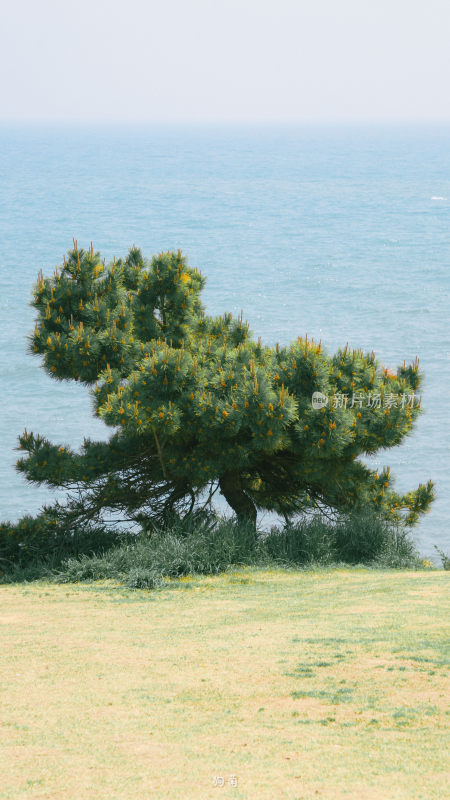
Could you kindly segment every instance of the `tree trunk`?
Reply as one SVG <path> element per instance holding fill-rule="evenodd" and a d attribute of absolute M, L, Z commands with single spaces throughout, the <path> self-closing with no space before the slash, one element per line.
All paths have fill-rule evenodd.
<path fill-rule="evenodd" d="M 238 520 L 250 522 L 256 530 L 257 511 L 254 504 L 250 497 L 245 492 L 242 487 L 241 480 L 239 473 L 228 472 L 221 476 L 219 480 L 220 491 L 230 506 L 236 514 Z"/>

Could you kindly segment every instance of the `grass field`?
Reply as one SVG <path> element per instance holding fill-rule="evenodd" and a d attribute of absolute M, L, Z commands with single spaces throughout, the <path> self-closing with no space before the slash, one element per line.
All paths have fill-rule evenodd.
<path fill-rule="evenodd" d="M 0 798 L 60 798 L 66 800 L 174 800 L 242 798 L 249 800 L 332 800 L 443 799 L 448 793 L 448 668 L 449 572 L 435 571 L 406 572 L 346 569 L 300 572 L 246 568 L 215 577 L 184 578 L 157 592 L 131 591 L 109 584 L 58 585 L 39 583 L 1 587 L 0 742 Z"/>

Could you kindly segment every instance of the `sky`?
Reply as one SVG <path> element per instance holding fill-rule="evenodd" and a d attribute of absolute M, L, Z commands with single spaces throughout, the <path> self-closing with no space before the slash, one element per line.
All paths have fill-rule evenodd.
<path fill-rule="evenodd" d="M 444 0 L 0 0 L 0 122 L 26 121 L 152 123 L 240 123 L 388 121 L 449 121 L 450 35 L 450 1 Z"/>

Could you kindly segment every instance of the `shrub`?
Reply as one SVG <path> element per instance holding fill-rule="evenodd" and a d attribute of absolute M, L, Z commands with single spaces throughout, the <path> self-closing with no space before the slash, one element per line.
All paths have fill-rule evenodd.
<path fill-rule="evenodd" d="M 336 563 L 358 564 L 358 563 L 383 565 L 387 567 L 405 567 L 417 565 L 418 555 L 406 529 L 394 523 L 390 523 L 372 512 L 361 512 L 348 515 L 341 515 L 333 522 L 319 515 L 307 520 L 301 519 L 294 524 L 287 525 L 281 532 L 275 527 L 263 542 L 269 556 L 278 562 L 297 564 L 319 563 L 323 564 Z"/>
<path fill-rule="evenodd" d="M 434 546 L 434 548 L 438 553 L 440 557 L 442 562 L 442 566 L 444 570 L 450 570 L 450 556 L 445 553 L 436 546 Z"/>
<path fill-rule="evenodd" d="M 88 525 L 72 527 L 59 517 L 56 510 L 48 508 L 36 517 L 25 516 L 16 523 L 0 523 L 0 568 L 4 571 L 13 566 L 26 567 L 49 558 L 53 563 L 57 563 L 71 555 L 76 556 L 82 554 L 98 552 L 113 547 L 120 539 L 121 535 L 103 525 Z"/>
<path fill-rule="evenodd" d="M 150 532 L 143 532 L 132 540 L 128 540 L 99 556 L 85 556 L 69 559 L 62 564 L 55 577 L 58 582 L 110 579 L 117 580 L 132 588 L 155 588 L 163 583 L 163 578 L 184 576 L 193 573 L 204 574 L 219 573 L 234 564 L 256 563 L 257 557 L 257 542 L 252 524 L 220 519 L 213 521 L 211 517 L 204 517 L 194 529 L 192 520 L 174 520 L 172 526 L 155 528 Z"/>
<path fill-rule="evenodd" d="M 372 561 L 380 555 L 388 544 L 392 544 L 396 536 L 397 528 L 382 518 L 369 512 L 361 512 L 357 514 L 348 514 L 341 517 L 333 530 L 334 538 L 334 548 L 337 559 L 346 563 L 367 563 Z"/>
<path fill-rule="evenodd" d="M 321 516 L 317 515 L 309 519 L 300 519 L 294 524 L 288 524 L 281 531 L 276 528 L 272 528 L 269 534 L 263 540 L 264 547 L 268 555 L 277 562 L 288 564 L 329 563 L 333 561 L 335 555 L 333 547 L 333 531 L 330 524 L 325 521 Z"/>
<path fill-rule="evenodd" d="M 259 565 L 306 566 L 311 564 L 360 563 L 381 567 L 420 567 L 420 561 L 405 529 L 377 520 L 366 514 L 338 519 L 334 524 L 320 516 L 300 520 L 281 529 L 273 527 L 269 533 L 260 532 L 256 537 L 252 522 L 222 519 L 213 514 L 199 514 L 183 519 L 173 517 L 171 524 L 156 526 L 137 535 L 124 532 L 110 534 L 106 530 L 86 532 L 84 538 L 43 535 L 34 551 L 30 547 L 19 549 L 16 563 L 10 563 L 2 581 L 31 580 L 45 576 L 61 583 L 112 579 L 132 588 L 154 589 L 164 584 L 165 579 L 194 574 L 216 574 L 236 565 Z M 29 531 L 25 525 L 24 536 Z"/>

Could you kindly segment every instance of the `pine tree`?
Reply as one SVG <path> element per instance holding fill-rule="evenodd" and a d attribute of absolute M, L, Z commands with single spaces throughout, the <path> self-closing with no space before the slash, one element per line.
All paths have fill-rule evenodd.
<path fill-rule="evenodd" d="M 206 315 L 199 297 L 205 281 L 198 271 L 189 267 L 181 252 L 164 252 L 147 262 L 138 248 L 132 248 L 125 259 L 106 265 L 92 247 L 86 251 L 75 246 L 51 279 L 39 274 L 32 301 L 38 313 L 31 351 L 43 357 L 44 369 L 57 380 L 76 380 L 91 388 L 95 412 L 113 431 L 108 442 L 85 441 L 80 453 L 24 431 L 19 444 L 26 453 L 17 466 L 30 482 L 65 488 L 70 492 L 67 512 L 79 521 L 100 518 L 106 509 L 119 510 L 130 519 L 142 521 L 191 512 L 207 493 L 210 499 L 218 488 L 238 517 L 256 522 L 257 509 L 275 510 L 287 519 L 310 508 L 348 511 L 370 507 L 386 518 L 415 523 L 434 499 L 431 481 L 402 496 L 393 489 L 389 468 L 378 474 L 358 460 L 358 456 L 398 445 L 409 434 L 421 408 L 415 397 L 421 381 L 417 362 L 399 367 L 395 374 L 380 366 L 372 354 L 346 348 L 329 357 L 320 344 L 300 338 L 287 347 L 269 347 L 253 340 L 246 322 L 227 313 L 217 319 Z M 314 391 L 329 399 L 318 411 L 310 402 Z"/>

